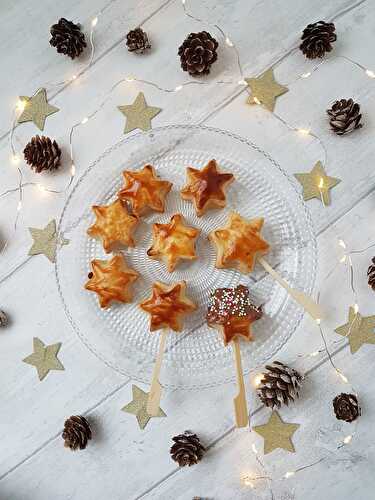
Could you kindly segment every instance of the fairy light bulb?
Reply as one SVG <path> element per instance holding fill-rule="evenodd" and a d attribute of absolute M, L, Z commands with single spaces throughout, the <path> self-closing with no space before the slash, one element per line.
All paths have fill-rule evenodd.
<path fill-rule="evenodd" d="M 20 212 L 22 208 L 22 201 L 20 200 L 19 199 L 17 207 L 17 211 Z"/>
<path fill-rule="evenodd" d="M 310 134 L 310 130 L 309 129 L 301 128 L 300 128 L 296 130 L 298 131 L 298 132 L 303 135 L 308 135 Z"/>
<path fill-rule="evenodd" d="M 255 96 L 253 96 L 253 101 L 257 104 L 261 104 L 261 101 Z"/>
<path fill-rule="evenodd" d="M 371 78 L 375 78 L 375 72 L 371 70 L 367 69 L 366 68 L 365 72 L 367 75 L 368 76 Z"/>
<path fill-rule="evenodd" d="M 258 452 L 256 447 L 254 443 L 253 442 L 251 447 L 254 454 L 257 454 Z"/>
<path fill-rule="evenodd" d="M 318 318 L 316 320 L 317 325 L 320 325 L 321 324 L 321 320 L 322 319 Z"/>
<path fill-rule="evenodd" d="M 84 117 L 81 122 L 81 124 L 84 124 L 88 122 L 89 118 L 88 117 Z"/>
<path fill-rule="evenodd" d="M 343 374 L 342 374 L 340 370 L 337 369 L 336 371 L 338 376 L 339 376 L 344 383 L 348 383 L 348 381 L 347 377 Z"/>
<path fill-rule="evenodd" d="M 338 243 L 342 248 L 346 249 L 346 245 L 344 241 L 341 239 L 339 239 Z"/>
<path fill-rule="evenodd" d="M 258 387 L 261 383 L 261 382 L 263 379 L 264 375 L 261 373 L 259 374 L 257 374 L 254 378 L 254 383 L 255 387 Z"/>
<path fill-rule="evenodd" d="M 356 314 L 359 312 L 359 307 L 357 303 L 355 303 L 353 307 L 355 315 Z"/>
<path fill-rule="evenodd" d="M 72 178 L 74 176 L 76 172 L 76 168 L 74 163 L 72 163 L 71 168 L 71 174 Z"/>
<path fill-rule="evenodd" d="M 72 82 L 73 81 L 77 79 L 77 75 L 74 74 L 71 78 Z"/>
<path fill-rule="evenodd" d="M 134 77 L 130 76 L 125 79 L 127 82 L 132 82 L 136 79 Z"/>
<path fill-rule="evenodd" d="M 178 92 L 179 91 L 183 88 L 182 85 L 179 85 L 175 87 L 175 91 Z"/>
<path fill-rule="evenodd" d="M 340 258 L 340 263 L 345 263 L 347 258 L 347 256 L 345 255 Z"/>
<path fill-rule="evenodd" d="M 345 444 L 349 444 L 351 441 L 353 436 L 351 435 L 346 436 L 343 440 L 344 445 Z"/>
<path fill-rule="evenodd" d="M 251 479 L 248 475 L 247 475 L 243 477 L 243 483 L 245 486 L 249 486 L 251 488 L 255 487 L 254 486 L 254 484 Z"/>
<path fill-rule="evenodd" d="M 96 18 L 93 18 L 91 22 L 91 26 L 94 27 L 97 25 L 98 21 L 98 17 L 94 17 Z"/>
<path fill-rule="evenodd" d="M 247 85 L 247 82 L 243 79 L 238 81 L 238 85 Z"/>
<path fill-rule="evenodd" d="M 311 72 L 307 72 L 302 74 L 301 73 L 301 78 L 309 78 L 307 77 L 311 76 Z"/>
<path fill-rule="evenodd" d="M 20 158 L 18 154 L 14 154 L 12 157 L 12 161 L 14 164 L 18 164 L 20 162 Z"/>
<path fill-rule="evenodd" d="M 315 357 L 319 355 L 319 351 L 315 351 L 310 354 L 311 357 Z"/>
<path fill-rule="evenodd" d="M 324 179 L 321 177 L 319 181 L 318 187 L 320 190 L 323 189 L 324 185 Z"/>
<path fill-rule="evenodd" d="M 295 472 L 293 471 L 289 471 L 285 473 L 284 477 L 287 479 L 295 475 Z"/>
<path fill-rule="evenodd" d="M 235 45 L 233 43 L 228 36 L 226 36 L 225 40 L 225 44 L 226 42 L 227 46 L 232 47 Z"/>
<path fill-rule="evenodd" d="M 19 99 L 17 102 L 16 107 L 19 112 L 23 112 L 26 106 L 26 101 L 22 99 Z"/>

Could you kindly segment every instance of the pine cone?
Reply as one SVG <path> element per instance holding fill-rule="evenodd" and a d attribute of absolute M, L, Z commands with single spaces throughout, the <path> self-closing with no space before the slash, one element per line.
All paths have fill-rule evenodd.
<path fill-rule="evenodd" d="M 327 23 L 323 21 L 321 21 L 307 25 L 302 34 L 301 38 L 302 42 L 299 48 L 308 59 L 322 58 L 326 52 L 330 52 L 332 49 L 331 43 L 335 42 L 337 38 L 335 31 L 335 27 L 334 23 Z"/>
<path fill-rule="evenodd" d="M 91 440 L 92 436 L 91 430 L 88 421 L 82 416 L 72 416 L 65 421 L 64 428 L 62 435 L 64 441 L 64 446 L 69 448 L 74 451 L 78 449 L 85 449 L 89 440 Z"/>
<path fill-rule="evenodd" d="M 4 327 L 8 325 L 8 318 L 5 312 L 1 310 L 0 311 L 0 327 Z"/>
<path fill-rule="evenodd" d="M 24 150 L 24 157 L 26 161 L 37 174 L 45 170 L 54 170 L 58 168 L 60 164 L 61 151 L 56 141 L 44 136 L 35 135 L 26 146 Z"/>
<path fill-rule="evenodd" d="M 342 393 L 335 397 L 333 401 L 333 405 L 335 414 L 337 419 L 346 421 L 347 422 L 351 422 L 357 419 L 357 417 L 361 415 L 361 409 L 359 405 L 357 397 L 353 394 L 348 394 Z"/>
<path fill-rule="evenodd" d="M 170 450 L 171 458 L 178 463 L 180 467 L 193 465 L 197 463 L 202 459 L 205 449 L 201 443 L 197 435 L 186 430 L 184 433 L 174 437 L 172 439 L 174 442 Z"/>
<path fill-rule="evenodd" d="M 128 51 L 132 52 L 134 51 L 137 53 L 143 53 L 147 49 L 152 48 L 147 35 L 140 27 L 130 31 L 126 36 L 126 44 L 128 48 Z"/>
<path fill-rule="evenodd" d="M 188 71 L 191 76 L 199 76 L 209 74 L 211 65 L 217 60 L 217 53 L 218 43 L 207 31 L 201 31 L 203 32 L 189 34 L 188 36 L 178 50 L 178 55 L 180 56 L 181 66 L 184 71 Z"/>
<path fill-rule="evenodd" d="M 334 103 L 331 109 L 326 111 L 330 118 L 329 122 L 332 131 L 339 135 L 343 135 L 351 132 L 354 130 L 362 127 L 360 121 L 362 116 L 360 113 L 360 106 L 358 103 L 354 103 L 353 99 L 341 99 Z"/>
<path fill-rule="evenodd" d="M 299 395 L 299 390 L 303 378 L 297 371 L 278 361 L 274 361 L 272 364 L 265 367 L 267 372 L 263 374 L 263 377 L 257 390 L 257 393 L 261 401 L 268 407 L 274 408 L 275 407 L 280 408 L 284 404 L 288 405 L 289 401 L 294 401 Z"/>
<path fill-rule="evenodd" d="M 50 45 L 56 47 L 58 53 L 65 54 L 73 59 L 81 54 L 86 44 L 85 37 L 81 30 L 81 26 L 65 19 L 66 18 L 61 18 L 57 24 L 52 25 L 50 32 L 52 36 L 50 40 Z"/>
<path fill-rule="evenodd" d="M 375 291 L 375 257 L 372 258 L 372 263 L 368 268 L 367 275 L 368 279 L 368 283 L 371 288 Z"/>

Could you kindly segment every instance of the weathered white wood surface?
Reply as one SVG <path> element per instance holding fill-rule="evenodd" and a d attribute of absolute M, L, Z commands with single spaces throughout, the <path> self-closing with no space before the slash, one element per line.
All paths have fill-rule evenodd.
<path fill-rule="evenodd" d="M 44 258 L 34 257 L 2 282 L 0 288 L 0 304 L 15 320 L 11 328 L 0 333 L 1 382 L 0 452 L 0 498 L 8 500 L 126 498 L 190 499 L 195 495 L 217 499 L 270 498 L 265 484 L 251 492 L 240 483 L 241 474 L 257 469 L 250 450 L 251 441 L 261 444 L 253 435 L 233 430 L 232 398 L 236 388 L 230 385 L 204 392 L 165 392 L 162 407 L 169 416 L 165 419 L 154 419 L 142 433 L 133 417 L 119 410 L 131 397 L 131 381 L 120 377 L 93 357 L 76 337 L 62 311 L 55 284 L 53 268 Z M 101 9 L 106 9 L 97 26 L 97 61 L 78 82 L 63 89 L 51 101 L 62 110 L 46 122 L 46 133 L 67 147 L 67 127 L 92 112 L 114 82 L 129 74 L 173 87 L 186 80 L 174 53 L 186 33 L 202 27 L 181 15 L 181 2 L 85 2 L 65 1 L 64 7 L 52 2 L 3 2 L 1 7 L 1 58 L 7 70 L 1 81 L 2 135 L 7 134 L 11 109 L 17 95 L 31 93 L 42 84 L 73 74 L 73 64 L 56 55 L 48 45 L 48 26 L 62 15 L 85 24 Z M 373 137 L 375 110 L 373 81 L 342 60 L 331 60 L 309 78 L 290 85 L 290 92 L 278 100 L 277 112 L 296 126 L 311 127 L 328 146 L 328 173 L 344 180 L 332 193 L 333 205 L 324 211 L 318 201 L 310 203 L 319 236 L 320 260 L 319 289 L 330 313 L 325 331 L 330 342 L 338 339 L 331 329 L 346 320 L 347 308 L 353 301 L 343 266 L 327 281 L 325 277 L 339 259 L 335 236 L 339 233 L 349 245 L 360 249 L 375 240 L 371 230 L 371 214 L 374 206 Z M 281 82 L 289 82 L 310 67 L 298 53 L 292 52 L 302 28 L 310 21 L 335 18 L 339 39 L 335 53 L 349 56 L 372 68 L 374 4 L 347 0 L 279 2 L 213 2 L 188 2 L 195 14 L 223 25 L 238 45 L 246 75 L 255 75 L 282 58 L 276 73 Z M 153 124 L 202 122 L 247 136 L 272 154 L 288 172 L 307 171 L 323 155 L 318 142 L 291 132 L 263 109 L 245 106 L 246 94 L 236 85 L 188 88 L 170 96 L 136 83 L 118 89 L 97 117 L 78 130 L 75 144 L 77 169 L 82 172 L 90 162 L 122 135 L 123 119 L 114 106 L 132 101 L 138 91 L 143 89 L 150 104 L 164 109 Z M 375 409 L 371 383 L 373 346 L 365 346 L 353 357 L 346 347 L 335 358 L 364 398 L 364 416 L 358 428 L 358 437 L 349 448 L 333 454 L 326 463 L 273 487 L 276 498 L 371 498 L 374 485 L 372 474 L 375 453 L 371 417 Z M 276 475 L 320 456 L 343 434 L 331 413 L 331 398 L 343 389 L 324 358 L 313 358 L 302 366 L 312 369 L 305 397 L 284 416 L 303 425 L 296 439 L 297 455 L 288 455 L 277 452 L 266 457 L 266 464 Z M 10 229 L 17 201 L 14 195 L 0 201 L 0 225 L 2 236 L 13 240 L 1 258 L 0 278 L 5 277 L 25 260 L 30 242 L 26 226 L 41 226 L 60 213 L 65 197 L 43 196 L 31 188 L 25 195 L 25 207 L 16 237 Z M 366 127 L 358 134 L 341 140 L 328 133 L 324 111 L 334 98 L 354 96 L 363 106 Z M 178 471 L 167 455 L 171 436 L 188 428 L 198 432 L 211 447 L 205 461 L 191 469 Z M 31 350 L 33 335 L 48 343 L 63 341 L 60 357 L 67 371 L 52 373 L 40 384 L 33 369 L 20 362 Z M 64 450 L 59 436 L 65 416 L 80 412 L 89 414 L 97 437 L 84 453 L 71 454 Z M 285 361 L 296 359 L 296 354 L 317 349 L 322 345 L 316 327 L 307 318 L 279 356 Z M 122 38 L 129 28 L 144 20 L 156 50 L 143 58 L 127 54 Z M 360 309 L 365 314 L 374 314 L 373 297 L 366 283 L 365 274 L 371 251 L 355 260 Z M 219 60 L 209 80 L 237 78 L 233 53 L 222 43 Z M 9 160 L 7 137 L 0 144 L 0 190 L 16 185 L 16 174 Z M 21 146 L 37 130 L 29 123 L 15 131 Z M 66 173 L 61 172 L 44 183 L 63 183 Z M 252 418 L 258 423 L 266 417 L 263 409 Z M 249 393 L 254 411 L 260 405 Z M 34 178 L 25 168 L 25 179 Z"/>

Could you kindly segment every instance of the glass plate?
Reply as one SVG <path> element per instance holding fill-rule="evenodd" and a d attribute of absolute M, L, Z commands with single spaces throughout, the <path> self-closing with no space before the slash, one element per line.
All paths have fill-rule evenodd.
<path fill-rule="evenodd" d="M 188 293 L 199 306 L 198 310 L 186 318 L 183 332 L 179 334 L 171 332 L 168 336 L 161 377 L 163 386 L 183 388 L 207 387 L 235 379 L 232 346 L 225 348 L 216 330 L 208 328 L 204 322 L 210 291 L 219 287 L 233 287 L 240 283 L 248 285 L 255 304 L 264 304 L 264 317 L 255 324 L 253 330 L 255 340 L 251 343 L 240 342 L 245 372 L 267 361 L 286 343 L 301 321 L 303 312 L 284 290 L 259 268 L 248 277 L 235 271 L 214 269 L 215 253 L 207 238 L 208 232 L 225 224 L 229 211 L 234 210 L 246 217 L 264 216 L 265 220 L 263 234 L 273 248 L 267 259 L 292 286 L 311 295 L 316 273 L 316 243 L 310 215 L 296 187 L 296 183 L 270 156 L 248 140 L 227 132 L 201 126 L 168 126 L 124 138 L 101 155 L 82 175 L 68 198 L 59 223 L 59 231 L 71 241 L 58 252 L 56 263 L 56 280 L 65 311 L 75 331 L 87 347 L 99 358 L 115 370 L 143 382 L 149 382 L 158 346 L 158 333 L 149 334 L 149 317 L 136 305 L 150 294 L 151 285 L 156 279 L 168 283 L 186 279 L 188 286 Z M 138 169 L 148 162 L 154 165 L 160 177 L 173 182 L 173 188 L 167 199 L 165 214 L 152 214 L 144 218 L 136 230 L 136 248 L 123 251 L 129 265 L 141 274 L 134 287 L 134 303 L 113 305 L 104 311 L 98 305 L 96 294 L 86 291 L 83 287 L 90 269 L 90 261 L 95 258 L 107 258 L 99 241 L 87 237 L 86 230 L 95 220 L 90 208 L 94 204 L 106 204 L 113 200 L 122 184 L 122 170 L 127 169 Z M 198 260 L 191 262 L 181 263 L 173 273 L 168 273 L 164 265 L 147 257 L 146 251 L 151 245 L 151 226 L 155 221 L 166 222 L 178 211 L 183 214 L 188 224 L 202 229 L 197 245 Z M 227 208 L 210 211 L 201 218 L 196 217 L 192 204 L 179 198 L 179 190 L 185 183 L 186 166 L 202 167 L 212 158 L 216 159 L 222 169 L 233 173 L 236 179 L 227 190 Z"/>

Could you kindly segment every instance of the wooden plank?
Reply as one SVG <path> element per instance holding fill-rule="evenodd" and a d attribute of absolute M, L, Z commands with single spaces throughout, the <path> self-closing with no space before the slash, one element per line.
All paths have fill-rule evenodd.
<path fill-rule="evenodd" d="M 120 43 L 126 55 L 123 39 L 129 30 L 151 16 L 164 4 L 167 0 L 132 0 L 126 3 L 126 9 L 120 0 L 83 0 L 79 2 L 68 0 L 61 2 L 40 1 L 32 4 L 26 0 L 13 1 L 3 0 L 0 6 L 1 27 L 0 36 L 1 58 L 3 71 L 0 83 L 0 93 L 1 97 L 0 110 L 2 118 L 0 126 L 0 138 L 10 130 L 11 114 L 19 95 L 29 95 L 42 86 L 67 79 L 76 74 L 87 64 L 90 53 L 88 39 L 92 19 L 102 11 L 95 32 L 95 51 L 94 64 Z M 88 47 L 84 55 L 73 62 L 70 58 L 57 53 L 55 48 L 51 47 L 49 43 L 51 26 L 62 17 L 82 25 Z M 52 95 L 61 90 L 60 86 L 51 88 Z"/>

